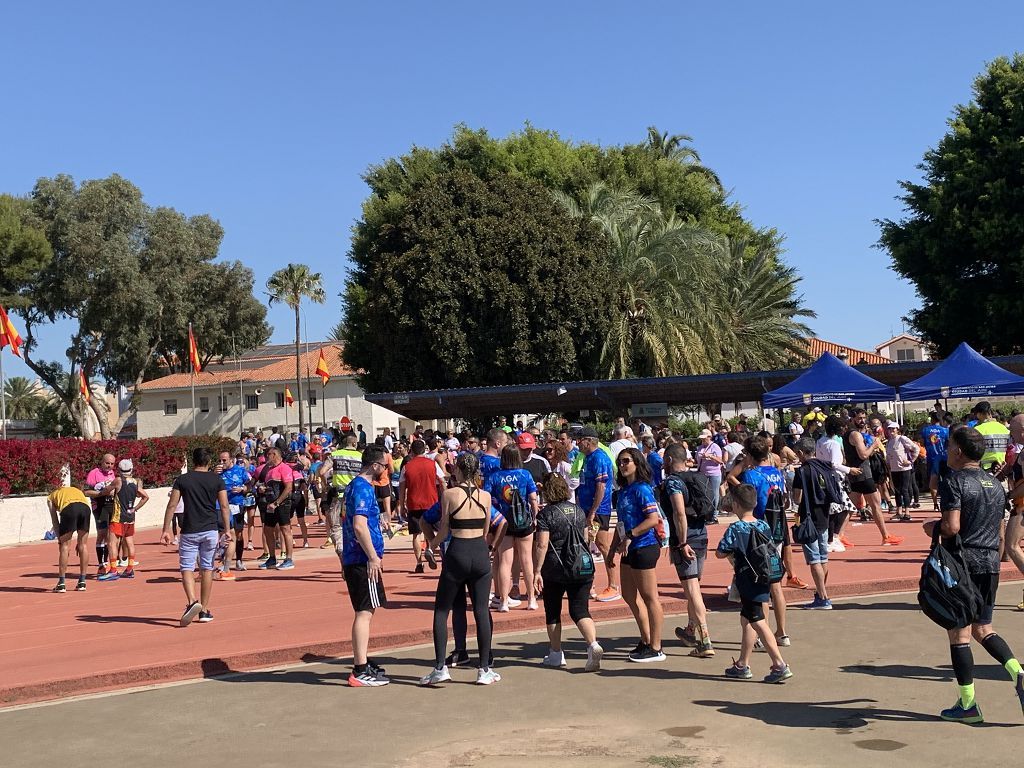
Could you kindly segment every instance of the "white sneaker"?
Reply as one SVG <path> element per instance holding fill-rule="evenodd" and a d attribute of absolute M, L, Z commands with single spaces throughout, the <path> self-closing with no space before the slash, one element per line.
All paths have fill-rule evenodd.
<path fill-rule="evenodd" d="M 246 571 L 247 569 L 242 560 L 236 560 L 235 567 L 235 571 Z"/>
<path fill-rule="evenodd" d="M 585 668 L 585 672 L 595 672 L 600 670 L 601 661 L 603 657 L 603 648 L 595 642 L 594 644 L 588 647 L 588 659 Z"/>
<path fill-rule="evenodd" d="M 829 551 L 837 553 L 846 551 L 846 547 L 839 539 L 835 539 L 829 546 Z"/>
<path fill-rule="evenodd" d="M 560 651 L 550 651 L 544 658 L 542 661 L 542 665 L 548 667 L 562 668 L 567 666 L 565 661 L 564 652 Z"/>
<path fill-rule="evenodd" d="M 499 604 L 499 607 L 495 608 L 496 612 L 509 612 L 509 606 L 506 602 L 505 604 Z"/>
<path fill-rule="evenodd" d="M 501 681 L 501 677 L 493 668 L 479 668 L 476 683 L 479 685 L 490 685 L 490 684 Z"/>
<path fill-rule="evenodd" d="M 439 669 L 432 669 L 430 673 L 419 680 L 419 685 L 424 686 L 431 686 L 452 680 L 447 665 Z"/>
<path fill-rule="evenodd" d="M 513 608 L 518 607 L 522 604 L 521 600 L 509 597 L 507 601 L 508 607 Z"/>

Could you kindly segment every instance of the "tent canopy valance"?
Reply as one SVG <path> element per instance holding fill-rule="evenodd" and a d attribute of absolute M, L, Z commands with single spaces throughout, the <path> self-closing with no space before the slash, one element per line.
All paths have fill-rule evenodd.
<path fill-rule="evenodd" d="M 900 398 L 905 401 L 920 401 L 941 398 L 970 398 L 1019 395 L 1024 393 L 1024 377 L 1011 373 L 985 358 L 963 341 L 953 353 L 927 374 L 900 387 Z"/>
<path fill-rule="evenodd" d="M 764 394 L 763 403 L 765 408 L 787 408 L 860 402 L 864 403 L 894 401 L 897 397 L 893 387 L 882 384 L 843 362 L 829 352 L 825 353 L 802 374 L 791 383 Z"/>

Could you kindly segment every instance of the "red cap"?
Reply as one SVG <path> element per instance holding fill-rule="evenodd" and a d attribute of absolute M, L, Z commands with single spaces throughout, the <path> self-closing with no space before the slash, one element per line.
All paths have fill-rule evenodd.
<path fill-rule="evenodd" d="M 528 432 L 522 432 L 517 438 L 517 444 L 520 449 L 532 449 L 536 447 L 536 442 L 534 436 Z"/>

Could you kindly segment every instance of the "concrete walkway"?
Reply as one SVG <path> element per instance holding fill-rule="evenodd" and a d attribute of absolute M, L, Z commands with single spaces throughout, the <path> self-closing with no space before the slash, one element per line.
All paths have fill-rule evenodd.
<path fill-rule="evenodd" d="M 57 548 L 52 542 L 3 549 L 0 566 L 0 706 L 149 683 L 173 681 L 314 659 L 342 657 L 350 653 L 349 631 L 352 614 L 334 551 L 317 549 L 323 534 L 313 535 L 311 549 L 298 551 L 294 571 L 256 571 L 255 552 L 246 552 L 249 569 L 233 583 L 216 582 L 211 605 L 216 621 L 180 629 L 177 622 L 184 605 L 174 548 L 159 545 L 155 529 L 141 533 L 137 556 L 141 563 L 135 579 L 101 584 L 90 577 L 86 593 L 76 593 L 72 576 L 67 594 L 54 594 Z M 901 547 L 879 547 L 877 530 L 869 524 L 848 529 L 857 547 L 834 557 L 830 583 L 834 595 L 867 594 L 915 588 L 928 543 L 918 523 L 889 526 L 908 540 Z M 391 605 L 375 617 L 372 648 L 401 647 L 429 641 L 436 571 L 415 575 L 407 537 L 395 537 L 385 558 L 385 579 Z M 729 563 L 710 558 L 704 581 L 705 598 L 712 608 L 731 609 L 723 597 L 731 576 Z M 685 605 L 674 571 L 664 557 L 657 570 L 666 613 L 684 613 Z M 497 633 L 543 627 L 543 612 L 523 609 L 494 615 Z M 595 618 L 603 621 L 630 616 L 622 600 L 611 603 L 591 603 Z M 734 622 L 733 614 L 712 617 L 712 633 Z M 788 590 L 789 602 L 810 600 L 810 591 Z M 1019 601 L 1017 587 L 1005 585 L 1001 593 L 1006 600 Z M 810 583 L 807 567 L 797 553 L 796 572 Z M 1009 564 L 1003 571 L 1004 582 L 1020 576 Z M 709 528 L 714 545 L 725 525 Z M 598 588 L 604 587 L 604 573 L 599 565 Z"/>
<path fill-rule="evenodd" d="M 785 654 L 796 675 L 784 685 L 725 680 L 721 673 L 738 647 L 738 620 L 735 613 L 714 615 L 719 653 L 714 659 L 690 659 L 675 642 L 667 642 L 665 664 L 631 665 L 624 656 L 635 641 L 633 622 L 601 623 L 598 634 L 608 652 L 602 672 L 583 674 L 584 648 L 575 635 L 566 645 L 569 670 L 544 669 L 537 662 L 547 648 L 543 632 L 504 635 L 495 646 L 503 681 L 490 687 L 472 686 L 475 670 L 455 670 L 454 681 L 439 689 L 419 689 L 414 682 L 428 670 L 428 648 L 377 653 L 395 682 L 381 690 L 342 687 L 349 668 L 344 663 L 317 663 L 137 691 L 0 711 L 5 765 L 39 768 L 79 763 L 83 755 L 115 765 L 178 768 L 186 755 L 225 766 L 305 766 L 528 768 L 618 768 L 628 766 L 769 766 L 842 768 L 880 763 L 888 766 L 1019 765 L 1024 716 L 1005 672 L 976 647 L 977 696 L 988 722 L 975 728 L 939 721 L 935 714 L 956 699 L 944 633 L 919 613 L 912 593 L 839 602 L 832 613 L 794 611 L 789 622 L 794 645 Z M 1019 654 L 1024 652 L 1024 614 L 1015 612 L 1016 588 L 1007 589 L 996 613 L 997 627 Z M 769 659 L 757 653 L 752 664 L 756 675 L 766 672 Z M 665 623 L 668 637 L 680 619 Z"/>

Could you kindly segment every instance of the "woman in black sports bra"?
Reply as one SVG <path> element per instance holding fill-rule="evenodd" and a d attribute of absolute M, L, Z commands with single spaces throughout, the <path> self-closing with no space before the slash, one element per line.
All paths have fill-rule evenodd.
<path fill-rule="evenodd" d="M 456 599 L 462 596 L 462 587 L 467 588 L 472 602 L 480 657 L 477 683 L 486 685 L 500 680 L 500 675 L 489 667 L 492 630 L 489 612 L 489 593 L 491 578 L 491 562 L 485 536 L 490 523 L 490 494 L 478 488 L 479 461 L 475 455 L 466 453 L 459 456 L 454 466 L 456 483 L 441 496 L 441 516 L 435 541 L 443 541 L 451 535 L 442 560 L 442 568 L 436 592 L 433 626 L 435 665 L 431 672 L 420 680 L 420 685 L 435 685 L 452 679 L 445 661 L 448 618 Z"/>

